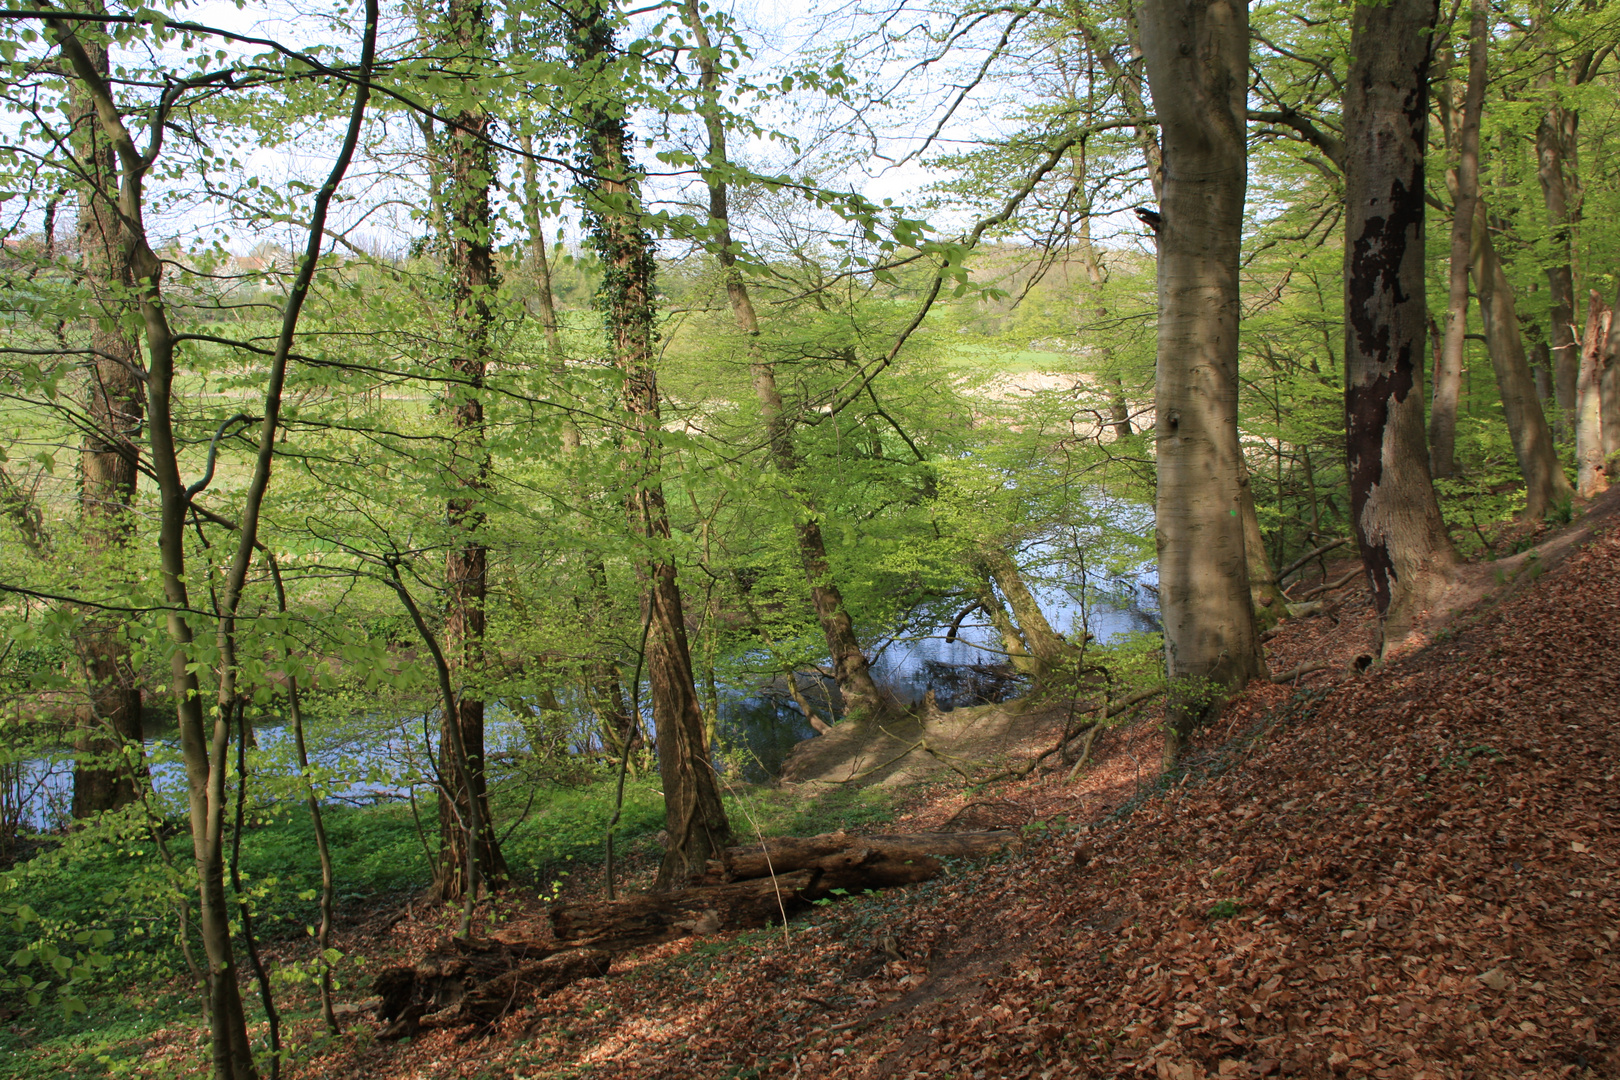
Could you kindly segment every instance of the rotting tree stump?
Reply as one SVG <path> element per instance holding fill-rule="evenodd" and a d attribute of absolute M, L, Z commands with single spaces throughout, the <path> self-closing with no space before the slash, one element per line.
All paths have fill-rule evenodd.
<path fill-rule="evenodd" d="M 411 966 L 384 969 L 374 981 L 374 990 L 381 1000 L 377 1014 L 386 1025 L 377 1037 L 384 1041 L 416 1035 L 420 1030 L 469 1024 L 491 1025 L 512 1011 L 580 979 L 606 975 L 613 953 L 598 949 L 453 938 Z"/>

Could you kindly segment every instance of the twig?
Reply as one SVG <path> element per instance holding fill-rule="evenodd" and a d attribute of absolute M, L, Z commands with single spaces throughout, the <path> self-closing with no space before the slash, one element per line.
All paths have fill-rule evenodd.
<path fill-rule="evenodd" d="M 832 780 L 817 778 L 818 782 L 833 784 L 847 784 L 863 778 L 886 767 L 899 761 L 910 753 L 924 744 L 927 739 L 921 739 L 909 746 L 899 754 L 885 762 L 841 780 Z"/>
<path fill-rule="evenodd" d="M 1343 587 L 1348 584 L 1355 578 L 1364 572 L 1364 567 L 1357 566 L 1342 577 L 1330 583 L 1318 586 L 1303 593 L 1300 598 L 1300 603 L 1316 596 L 1331 592 Z"/>
<path fill-rule="evenodd" d="M 1279 583 L 1290 574 L 1302 568 L 1312 560 L 1324 554 L 1350 542 L 1349 538 L 1339 538 L 1315 549 L 1291 563 L 1280 571 L 1276 576 Z"/>
<path fill-rule="evenodd" d="M 1326 669 L 1332 666 L 1328 661 L 1316 660 L 1303 663 L 1287 671 L 1270 676 L 1270 681 L 1275 684 L 1281 684 L 1293 681 L 1307 674 L 1317 671 Z"/>

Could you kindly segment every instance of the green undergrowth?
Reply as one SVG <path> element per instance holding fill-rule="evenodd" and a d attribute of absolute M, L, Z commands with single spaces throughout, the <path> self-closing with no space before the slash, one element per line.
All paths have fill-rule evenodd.
<path fill-rule="evenodd" d="M 39 1003 L 30 1006 L 17 986 L 0 991 L 0 1076 L 154 1075 L 140 1054 L 153 1032 L 169 1023 L 195 1028 L 197 1001 L 180 947 L 180 907 L 189 907 L 187 941 L 199 958 L 190 834 L 177 827 L 166 840 L 168 867 L 140 819 L 109 817 L 98 827 L 73 834 L 0 874 L 0 909 L 26 909 L 29 918 L 0 917 L 0 982 L 29 970 Z M 497 792 L 494 806 L 516 898 L 553 895 L 572 874 L 599 873 L 616 791 L 612 776 L 603 774 L 577 783 Z M 355 919 L 397 905 L 430 883 L 431 875 L 423 840 L 437 844 L 437 805 L 431 799 L 364 806 L 329 805 L 323 813 L 336 872 L 340 915 Z M 313 955 L 309 937 L 318 918 L 320 871 L 310 819 L 301 804 L 259 807 L 241 837 L 240 872 L 252 905 L 256 934 L 272 957 Z M 766 786 L 727 785 L 723 795 L 736 839 L 872 828 L 893 818 L 890 796 L 876 789 L 838 789 L 816 794 Z M 662 797 L 655 772 L 627 781 L 617 833 L 619 851 L 656 857 L 656 835 L 663 825 Z M 104 964 L 71 988 L 19 960 L 50 946 L 71 958 L 84 949 L 75 939 L 97 931 L 111 932 Z M 350 956 L 338 963 L 341 979 L 363 979 L 363 958 Z M 62 1007 L 69 992 L 87 1011 L 72 1014 Z M 283 983 L 280 995 L 300 996 L 301 989 Z"/>

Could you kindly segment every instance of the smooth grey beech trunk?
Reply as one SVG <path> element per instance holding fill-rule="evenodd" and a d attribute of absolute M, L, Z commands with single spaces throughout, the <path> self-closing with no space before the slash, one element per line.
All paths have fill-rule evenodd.
<path fill-rule="evenodd" d="M 1573 490 L 1561 467 L 1546 416 L 1541 409 L 1523 343 L 1514 295 L 1494 247 L 1484 198 L 1476 203 L 1472 270 L 1503 413 L 1526 486 L 1526 517 L 1538 521 L 1552 508 L 1573 498 Z"/>
<path fill-rule="evenodd" d="M 1478 196 L 1480 126 L 1487 75 L 1488 39 L 1488 0 L 1472 0 L 1468 57 L 1468 78 L 1462 113 L 1456 132 L 1458 155 L 1448 274 L 1448 301 L 1443 344 L 1436 361 L 1432 381 L 1433 406 L 1429 422 L 1431 469 L 1434 477 L 1452 477 L 1455 472 L 1455 434 L 1465 352 L 1469 301 L 1468 285 L 1474 215 Z"/>
<path fill-rule="evenodd" d="M 1601 385 L 1603 357 L 1613 315 L 1596 290 L 1591 290 L 1581 349 L 1581 360 L 1577 383 L 1575 429 L 1577 476 L 1577 494 L 1584 499 L 1591 499 L 1609 487 L 1604 465 L 1601 395 Z"/>
<path fill-rule="evenodd" d="M 1239 262 L 1247 172 L 1246 94 L 1249 39 L 1247 6 L 1238 0 L 1146 0 L 1139 11 L 1142 46 L 1159 128 L 1163 167 L 1162 222 L 1159 234 L 1156 408 L 1157 486 L 1156 514 L 1161 603 L 1171 690 L 1167 708 L 1165 760 L 1173 765 L 1192 730 L 1218 712 L 1229 693 L 1265 671 L 1250 599 L 1242 518 L 1238 402 Z"/>
<path fill-rule="evenodd" d="M 1346 428 L 1352 521 L 1378 609 L 1384 652 L 1403 642 L 1431 598 L 1445 583 L 1456 560 L 1434 494 L 1425 442 L 1421 378 L 1427 323 L 1424 283 L 1424 182 L 1430 39 L 1438 14 L 1437 0 L 1394 0 L 1357 5 L 1352 30 L 1352 59 L 1345 93 L 1346 193 L 1345 232 L 1345 302 Z"/>
<path fill-rule="evenodd" d="M 1620 318 L 1612 318 L 1604 349 L 1600 381 L 1601 437 L 1606 470 L 1611 483 L 1620 479 Z M 1617 295 L 1614 310 L 1620 312 L 1620 295 Z"/>
<path fill-rule="evenodd" d="M 1577 385 L 1582 349 L 1574 331 L 1577 316 L 1571 250 L 1571 222 L 1569 187 L 1566 177 L 1563 131 L 1571 115 L 1555 104 L 1542 117 L 1536 132 L 1537 171 L 1555 254 L 1554 263 L 1546 268 L 1550 299 L 1552 381 L 1556 405 L 1555 426 L 1563 439 L 1574 436 L 1577 410 Z"/>

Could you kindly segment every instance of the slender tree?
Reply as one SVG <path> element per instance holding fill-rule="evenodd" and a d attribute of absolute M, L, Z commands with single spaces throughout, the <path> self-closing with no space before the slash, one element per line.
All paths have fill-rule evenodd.
<path fill-rule="evenodd" d="M 774 366 L 759 347 L 760 323 L 737 258 L 737 246 L 731 231 L 727 174 L 730 168 L 725 127 L 719 99 L 719 56 L 696 0 L 684 0 L 683 13 L 696 41 L 695 57 L 699 66 L 700 109 L 708 138 L 708 159 L 705 171 L 713 249 L 722 271 L 735 324 L 748 340 L 750 372 L 773 462 L 798 506 L 796 538 L 813 605 L 824 634 L 846 714 L 872 721 L 883 714 L 883 701 L 831 568 L 816 502 L 799 477 L 802 464 L 795 443 L 792 420 L 785 410 Z"/>
<path fill-rule="evenodd" d="M 1526 488 L 1526 517 L 1540 520 L 1554 507 L 1568 501 L 1574 493 L 1560 465 L 1549 425 L 1541 408 L 1525 352 L 1515 297 L 1495 248 L 1485 199 L 1477 200 L 1472 255 L 1472 272 L 1503 412 Z"/>
<path fill-rule="evenodd" d="M 1601 390 L 1603 355 L 1611 325 L 1612 313 L 1596 291 L 1592 290 L 1589 297 L 1585 330 L 1583 336 L 1576 402 L 1575 437 L 1577 476 L 1577 494 L 1584 499 L 1593 498 L 1609 487 L 1605 471 Z"/>
<path fill-rule="evenodd" d="M 1352 26 L 1351 64 L 1345 94 L 1346 193 L 1345 230 L 1345 414 L 1352 520 L 1380 618 L 1384 651 L 1402 643 L 1456 561 L 1433 490 L 1424 438 L 1421 378 L 1427 317 L 1424 301 L 1424 169 L 1431 37 L 1438 14 L 1437 0 L 1394 0 L 1357 5 Z"/>
<path fill-rule="evenodd" d="M 446 404 L 453 435 L 448 480 L 459 489 L 447 500 L 446 513 L 453 539 L 446 560 L 444 651 L 456 684 L 455 712 L 443 714 L 439 772 L 452 797 L 440 796 L 441 857 L 437 890 L 445 900 L 458 899 L 469 886 L 464 870 L 470 863 L 462 849 L 473 814 L 469 803 L 477 801 L 479 878 L 491 890 L 504 884 L 506 872 L 488 804 L 485 739 L 484 664 L 489 551 L 480 533 L 486 517 L 482 504 L 490 479 L 490 460 L 486 442 L 483 393 L 491 352 L 494 295 L 499 283 L 493 252 L 494 226 L 490 196 L 494 175 L 490 137 L 493 119 L 487 110 L 469 102 L 458 111 L 438 147 L 443 155 L 444 243 L 454 330 Z M 487 55 L 488 15 L 480 0 L 448 0 L 442 43 L 464 59 Z M 463 751 L 468 756 L 462 765 L 452 759 Z"/>
<path fill-rule="evenodd" d="M 1612 317 L 1605 343 L 1600 374 L 1600 414 L 1602 450 L 1608 478 L 1611 484 L 1620 480 L 1620 318 Z M 1620 311 L 1620 295 L 1617 295 L 1614 311 Z"/>
<path fill-rule="evenodd" d="M 1163 153 L 1163 192 L 1159 226 L 1157 380 L 1157 532 L 1161 600 L 1171 692 L 1166 725 L 1165 760 L 1173 765 L 1191 731 L 1221 708 L 1225 696 L 1265 670 L 1249 593 L 1242 519 L 1241 452 L 1237 427 L 1239 294 L 1239 263 L 1247 173 L 1246 97 L 1249 37 L 1247 6 L 1237 0 L 1148 0 L 1140 10 L 1141 37 Z"/>
<path fill-rule="evenodd" d="M 1468 287 L 1475 208 L 1478 200 L 1480 127 L 1487 76 L 1489 38 L 1487 0 L 1472 0 L 1469 31 L 1468 70 L 1463 107 L 1455 132 L 1458 158 L 1456 167 L 1448 284 L 1448 298 L 1443 345 L 1436 359 L 1432 380 L 1433 405 L 1429 423 L 1432 476 L 1449 478 L 1455 474 L 1455 436 L 1467 332 L 1469 297 Z"/>
<path fill-rule="evenodd" d="M 592 241 L 604 264 L 599 298 L 612 354 L 622 374 L 627 433 L 628 511 L 631 530 L 644 544 L 637 568 L 641 579 L 646 667 L 651 690 L 660 773 L 665 798 L 667 847 L 654 886 L 661 891 L 678 887 L 705 870 L 705 862 L 729 840 L 730 830 L 706 743 L 704 719 L 694 679 L 677 573 L 670 551 L 671 529 L 662 486 L 660 400 L 653 362 L 656 334 L 653 242 L 643 225 L 638 196 L 638 178 L 629 153 L 625 104 L 612 95 L 609 83 L 615 60 L 613 8 L 593 0 L 585 0 L 571 8 L 571 46 L 583 93 L 575 107 L 587 170 L 585 197 Z"/>
<path fill-rule="evenodd" d="M 1533 30 L 1544 51 L 1543 68 L 1537 85 L 1546 102 L 1535 132 L 1537 174 L 1551 237 L 1552 257 L 1546 269 L 1550 300 L 1552 374 L 1556 408 L 1556 427 L 1565 439 L 1574 437 L 1578 399 L 1577 383 L 1582 362 L 1581 344 L 1576 335 L 1577 312 L 1573 258 L 1575 229 L 1580 219 L 1580 186 L 1576 153 L 1580 111 L 1563 99 L 1564 85 L 1577 86 L 1586 81 L 1595 69 L 1596 52 L 1591 48 L 1570 48 L 1560 40 L 1546 4 L 1541 4 Z"/>
<path fill-rule="evenodd" d="M 117 154 L 82 83 L 70 85 L 69 115 L 78 185 L 78 246 L 86 285 L 95 293 L 96 315 L 89 328 L 91 358 L 87 370 L 87 428 L 81 453 L 81 518 L 87 550 L 114 566 L 134 535 L 139 437 L 143 418 L 142 360 L 139 343 L 127 326 L 134 283 L 127 252 L 126 228 L 116 204 L 119 181 Z M 141 699 L 121 621 L 94 614 L 88 616 L 81 644 L 89 686 L 88 705 L 77 732 L 72 813 L 79 819 L 121 806 L 135 798 L 133 765 L 123 759 L 126 747 L 142 742 Z M 109 76 L 109 58 L 98 27 L 86 26 L 79 32 L 87 61 L 104 80 Z"/>

